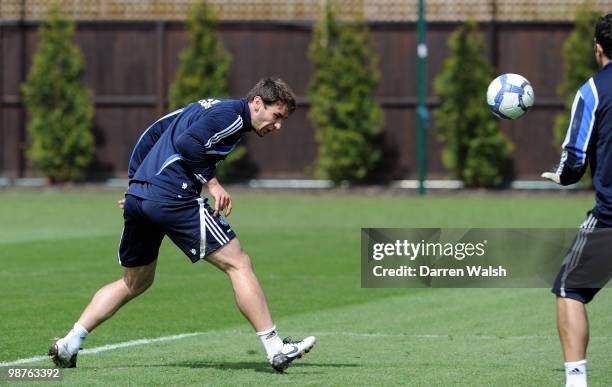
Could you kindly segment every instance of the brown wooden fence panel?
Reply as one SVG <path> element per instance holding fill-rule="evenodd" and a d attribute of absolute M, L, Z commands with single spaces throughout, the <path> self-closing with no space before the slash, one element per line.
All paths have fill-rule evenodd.
<path fill-rule="evenodd" d="M 141 132 L 167 110 L 167 93 L 179 63 L 178 55 L 186 44 L 183 23 L 146 21 L 82 22 L 78 23 L 75 41 L 82 48 L 86 63 L 85 84 L 94 90 L 96 113 L 94 129 L 97 147 L 96 160 L 91 169 L 90 178 L 124 177 L 132 147 Z M 273 74 L 284 79 L 294 88 L 299 100 L 298 110 L 279 134 L 262 140 L 253 136 L 247 140 L 249 153 L 260 178 L 312 177 L 308 169 L 316 155 L 314 132 L 306 116 L 308 105 L 306 97 L 308 83 L 312 70 L 307 54 L 312 24 L 300 22 L 221 22 L 220 29 L 222 38 L 233 59 L 228 86 L 231 96 L 240 97 L 261 77 Z M 554 115 L 564 109 L 555 91 L 563 76 L 562 45 L 572 27 L 569 22 L 483 23 L 482 28 L 487 44 L 487 53 L 501 72 L 517 72 L 527 77 L 534 86 L 537 101 L 534 110 L 521 120 L 501 123 L 500 128 L 515 144 L 514 166 L 517 178 L 533 178 L 556 163 L 558 152 L 551 137 Z M 393 178 L 412 178 L 416 177 L 415 120 L 416 88 L 415 23 L 371 23 L 373 43 L 379 55 L 382 77 L 377 96 L 384 108 L 386 120 L 384 135 L 386 173 Z M 36 23 L 1 22 L 0 29 L 0 177 L 30 176 L 34 173 L 24 162 L 25 135 L 19 88 L 36 47 Z M 448 54 L 447 39 L 457 23 L 437 22 L 428 25 L 429 61 L 427 71 L 429 108 L 436 106 L 432 83 Z M 427 135 L 428 173 L 430 177 L 449 177 L 440 160 L 441 145 L 435 139 L 435 120 L 432 115 Z"/>

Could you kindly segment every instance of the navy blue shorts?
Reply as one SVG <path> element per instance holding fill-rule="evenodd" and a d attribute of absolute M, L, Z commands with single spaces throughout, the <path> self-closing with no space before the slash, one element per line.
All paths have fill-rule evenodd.
<path fill-rule="evenodd" d="M 590 212 L 587 218 L 581 226 L 567 254 L 564 258 L 561 268 L 555 280 L 552 292 L 561 298 L 570 298 L 586 304 L 592 300 L 599 290 L 607 284 L 612 276 L 612 256 L 610 252 L 612 244 L 612 228 L 598 221 Z"/>
<path fill-rule="evenodd" d="M 164 236 L 167 235 L 189 258 L 193 262 L 200 260 L 226 244 L 236 236 L 230 226 L 222 215 L 213 218 L 213 211 L 204 198 L 187 202 L 167 203 L 148 200 L 127 194 L 124 209 L 124 228 L 121 238 L 118 257 L 120 264 L 125 267 L 136 267 L 150 264 L 158 257 L 159 249 Z"/>

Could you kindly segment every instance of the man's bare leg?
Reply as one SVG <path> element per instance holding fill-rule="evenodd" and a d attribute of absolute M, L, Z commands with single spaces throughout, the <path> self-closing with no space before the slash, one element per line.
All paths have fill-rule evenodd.
<path fill-rule="evenodd" d="M 273 326 L 272 319 L 266 297 L 254 272 L 251 259 L 241 248 L 240 243 L 236 237 L 227 244 L 207 257 L 208 261 L 226 273 L 230 278 L 234 291 L 236 303 L 241 312 L 257 332 L 265 331 Z"/>
<path fill-rule="evenodd" d="M 577 386 L 586 386 L 586 354 L 589 337 L 589 328 L 587 315 L 585 305 L 579 301 L 569 298 L 557 297 L 557 326 L 565 360 L 566 376 L 566 385 Z"/>
<path fill-rule="evenodd" d="M 76 356 L 86 336 L 94 329 L 109 318 L 127 302 L 141 294 L 152 285 L 155 276 L 156 260 L 149 265 L 132 268 L 125 268 L 122 278 L 105 286 L 98 290 L 81 315 L 78 321 L 65 337 L 58 340 L 49 350 L 49 354 L 57 366 L 71 368 L 76 366 Z"/>
<path fill-rule="evenodd" d="M 267 300 L 253 269 L 251 259 L 241 248 L 238 239 L 234 239 L 207 257 L 208 261 L 226 273 L 230 278 L 234 291 L 236 303 L 241 312 L 255 329 L 266 351 L 268 359 L 277 371 L 282 372 L 290 365 L 292 361 L 309 351 L 315 345 L 315 337 L 311 336 L 299 341 L 283 341 L 279 337 L 272 319 Z"/>
<path fill-rule="evenodd" d="M 145 266 L 124 269 L 124 273 L 122 278 L 105 286 L 98 290 L 79 318 L 78 323 L 90 332 L 103 322 L 114 315 L 114 313 L 129 301 L 141 294 L 153 284 L 155 274 L 157 259 L 150 264 Z"/>

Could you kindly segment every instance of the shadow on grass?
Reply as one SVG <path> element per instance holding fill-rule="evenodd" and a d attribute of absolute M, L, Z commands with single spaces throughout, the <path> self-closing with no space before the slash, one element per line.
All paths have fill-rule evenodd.
<path fill-rule="evenodd" d="M 204 361 L 183 361 L 185 362 L 171 363 L 166 366 L 170 366 L 192 368 L 210 368 L 222 370 L 252 370 L 257 372 L 274 373 L 278 373 L 272 369 L 270 365 L 260 361 L 256 362 L 226 362 Z M 289 372 L 293 371 L 294 374 L 299 368 L 310 367 L 323 367 L 327 368 L 332 367 L 336 368 L 339 367 L 358 367 L 358 365 L 352 364 L 328 363 L 324 364 L 314 363 L 299 363 L 292 366 Z"/>
<path fill-rule="evenodd" d="M 234 362 L 204 361 L 192 361 L 186 361 L 173 363 L 159 364 L 135 365 L 127 366 L 131 368 L 147 367 L 180 367 L 198 369 L 236 370 L 248 370 L 252 371 L 273 374 L 278 373 L 272 369 L 270 365 L 260 361 L 256 362 L 242 361 Z M 356 364 L 330 363 L 297 363 L 289 368 L 288 373 L 294 374 L 299 373 L 299 369 L 307 367 L 337 368 L 360 367 Z"/>

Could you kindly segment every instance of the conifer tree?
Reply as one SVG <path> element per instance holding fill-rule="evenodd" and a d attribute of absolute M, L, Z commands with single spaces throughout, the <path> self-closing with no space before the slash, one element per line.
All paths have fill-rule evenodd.
<path fill-rule="evenodd" d="M 362 19 L 343 22 L 337 20 L 333 4 L 327 3 L 324 17 L 315 26 L 309 50 L 309 55 L 315 69 L 309 84 L 309 96 L 311 104 L 309 117 L 316 130 L 316 138 L 318 145 L 318 154 L 315 164 L 315 172 L 320 176 L 338 183 L 345 180 L 355 182 L 359 182 L 368 178 L 380 159 L 381 151 L 374 145 L 376 136 L 381 132 L 384 121 L 382 109 L 375 100 L 375 93 L 380 77 L 377 67 L 378 57 L 371 46 L 368 29 Z"/>
<path fill-rule="evenodd" d="M 186 24 L 188 47 L 180 54 L 180 64 L 175 80 L 170 89 L 170 106 L 171 110 L 177 109 L 204 98 L 216 97 L 227 98 L 228 94 L 226 85 L 229 71 L 231 66 L 231 55 L 224 47 L 218 31 L 218 21 L 213 9 L 205 0 L 200 0 L 194 4 Z M 230 178 L 238 176 L 252 170 L 246 161 L 247 151 L 245 145 L 240 145 L 217 167 L 216 174 L 222 178 Z"/>
<path fill-rule="evenodd" d="M 186 29 L 188 45 L 180 55 L 180 64 L 175 80 L 170 89 L 170 108 L 174 110 L 204 98 L 215 97 L 227 97 L 226 82 L 231 63 L 231 56 L 224 47 L 217 29 L 218 25 L 217 18 L 213 10 L 205 0 L 201 0 L 195 3 L 186 24 Z"/>
<path fill-rule="evenodd" d="M 566 111 L 557 115 L 555 119 L 555 146 L 559 147 L 563 140 L 568 129 L 572 104 L 577 91 L 586 81 L 598 71 L 598 65 L 595 59 L 593 46 L 594 32 L 594 27 L 597 22 L 600 15 L 596 12 L 592 10 L 592 6 L 590 2 L 585 2 L 577 11 L 574 28 L 570 34 L 563 47 L 563 57 L 565 64 L 563 82 L 557 87 L 557 94 L 564 100 Z"/>
<path fill-rule="evenodd" d="M 30 120 L 27 127 L 30 139 L 27 155 L 31 162 L 52 182 L 78 181 L 83 178 L 85 169 L 90 163 L 94 154 L 94 139 L 92 131 L 94 110 L 91 103 L 92 95 L 90 90 L 82 86 L 81 82 L 84 71 L 84 62 L 81 51 L 71 40 L 76 26 L 61 10 L 56 3 L 51 6 L 46 19 L 38 30 L 39 43 L 26 82 L 21 86 Z"/>
<path fill-rule="evenodd" d="M 467 21 L 452 34 L 449 41 L 451 51 L 450 56 L 444 63 L 442 71 L 435 80 L 435 91 L 440 99 L 440 106 L 434 111 L 438 132 L 438 139 L 447 143 L 442 153 L 443 162 L 450 170 L 454 178 L 461 180 L 468 187 L 499 187 L 508 177 L 509 166 L 512 145 L 498 129 L 498 119 L 490 112 L 486 102 L 485 95 L 489 82 L 494 78 L 494 69 L 486 58 L 483 40 L 475 21 Z"/>

